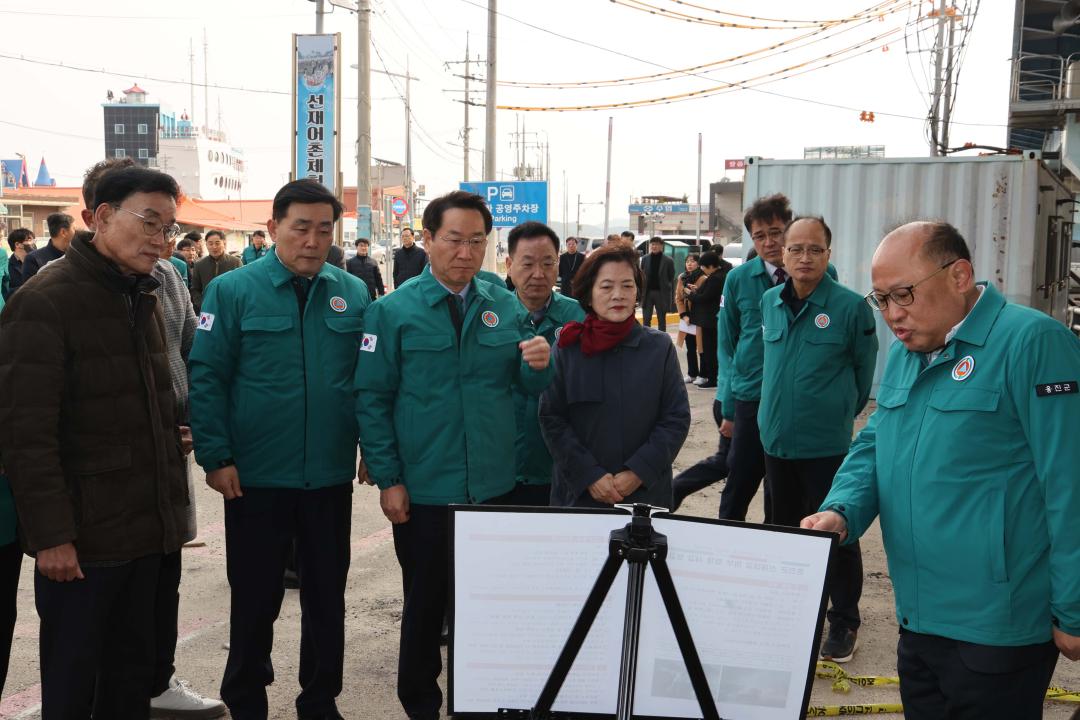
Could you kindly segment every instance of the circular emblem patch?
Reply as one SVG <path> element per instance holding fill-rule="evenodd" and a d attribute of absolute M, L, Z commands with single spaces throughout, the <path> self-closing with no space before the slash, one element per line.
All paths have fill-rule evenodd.
<path fill-rule="evenodd" d="M 330 299 L 329 303 L 332 310 L 339 313 L 345 312 L 347 308 L 347 304 L 344 298 L 339 296 L 335 296 Z"/>
<path fill-rule="evenodd" d="M 492 311 L 484 311 L 481 316 L 481 321 L 487 326 L 493 328 L 499 324 L 499 317 Z"/>
<path fill-rule="evenodd" d="M 825 329 L 830 325 L 831 321 L 829 316 L 825 313 L 821 313 L 816 316 L 814 321 L 816 326 L 821 329 Z"/>
<path fill-rule="evenodd" d="M 968 378 L 973 371 L 975 363 L 974 358 L 969 355 L 962 358 L 953 368 L 951 374 L 952 378 L 956 381 L 962 381 Z"/>

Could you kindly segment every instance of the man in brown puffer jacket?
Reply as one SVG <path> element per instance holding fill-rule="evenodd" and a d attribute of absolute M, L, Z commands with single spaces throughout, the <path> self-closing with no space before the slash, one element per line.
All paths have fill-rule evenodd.
<path fill-rule="evenodd" d="M 43 718 L 148 718 L 154 657 L 153 620 L 154 596 L 162 555 L 179 549 L 188 498 L 161 313 L 150 274 L 167 236 L 175 236 L 177 185 L 170 176 L 135 166 L 113 171 L 103 176 L 95 192 L 95 235 L 75 239 L 65 257 L 24 285 L 0 315 L 0 425 L 6 428 L 0 441 L 15 500 L 23 548 L 36 556 L 35 591 L 39 616 Z"/>

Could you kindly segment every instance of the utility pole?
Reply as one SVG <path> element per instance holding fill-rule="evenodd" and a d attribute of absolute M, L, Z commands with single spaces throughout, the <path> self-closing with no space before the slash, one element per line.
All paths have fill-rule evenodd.
<path fill-rule="evenodd" d="M 488 0 L 488 12 L 486 74 L 486 113 L 484 168 L 484 181 L 496 181 L 496 95 L 497 73 L 497 0 Z M 484 265 L 487 270 L 494 271 L 497 264 L 495 234 L 489 235 Z"/>
<path fill-rule="evenodd" d="M 208 77 L 208 41 L 205 26 L 203 33 L 204 37 L 204 124 L 204 135 L 208 135 L 209 131 L 208 110 L 209 110 L 208 91 L 209 86 Z"/>
<path fill-rule="evenodd" d="M 702 133 L 698 133 L 698 152 L 697 175 L 697 192 L 696 233 L 695 237 L 699 241 L 695 244 L 700 244 L 701 228 L 701 198 L 702 176 Z"/>
<path fill-rule="evenodd" d="M 371 88 L 370 37 L 370 0 L 359 0 L 357 9 L 358 23 L 358 122 L 357 159 L 357 201 L 358 223 L 361 207 L 367 207 L 369 216 L 371 216 L 371 200 L 372 196 L 370 171 L 371 161 Z"/>
<path fill-rule="evenodd" d="M 464 114 L 463 142 L 464 146 L 463 169 L 463 181 L 469 182 L 469 136 L 470 132 L 469 121 L 469 109 L 471 102 L 469 90 L 470 75 L 469 60 L 469 35 L 467 32 L 464 67 L 465 83 Z"/>
<path fill-rule="evenodd" d="M 937 157 L 941 155 L 939 139 L 939 121 L 941 116 L 942 94 L 942 77 L 943 69 L 946 15 L 945 14 L 947 0 L 940 0 L 938 12 L 938 25 L 935 46 L 935 78 L 930 123 L 931 156 Z"/>
<path fill-rule="evenodd" d="M 195 109 L 195 58 L 193 46 L 193 39 L 189 37 L 189 66 L 190 88 L 190 94 L 189 119 L 194 123 Z"/>
<path fill-rule="evenodd" d="M 612 147 L 613 123 L 613 117 L 609 116 L 608 136 L 607 147 L 607 160 L 606 183 L 604 208 L 604 229 L 603 231 L 605 242 L 609 231 L 610 201 L 611 169 Z"/>
<path fill-rule="evenodd" d="M 316 19 L 315 34 L 323 34 L 324 20 L 325 11 L 324 10 L 324 0 L 316 0 Z"/>
<path fill-rule="evenodd" d="M 407 212 L 403 219 L 411 228 L 413 208 L 411 160 L 411 81 L 420 79 L 410 75 L 409 71 L 408 56 L 407 58 L 406 74 L 395 73 L 384 70 L 371 70 L 374 72 L 392 77 L 403 78 L 405 82 L 405 94 L 404 101 L 406 117 L 406 142 L 405 189 Z"/>
<path fill-rule="evenodd" d="M 947 17 L 948 27 L 947 33 L 948 53 L 945 65 L 945 76 L 944 95 L 940 139 L 940 145 L 944 153 L 949 146 L 949 127 L 951 118 L 954 84 L 954 49 L 955 17 Z"/>

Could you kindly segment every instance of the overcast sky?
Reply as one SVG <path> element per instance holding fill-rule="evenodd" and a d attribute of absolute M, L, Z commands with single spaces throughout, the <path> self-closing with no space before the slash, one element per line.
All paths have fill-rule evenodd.
<path fill-rule="evenodd" d="M 712 96 L 636 109 L 584 112 L 498 112 L 497 168 L 508 173 L 515 162 L 510 139 L 519 118 L 551 146 L 551 219 L 563 219 L 564 173 L 571 220 L 578 194 L 589 204 L 603 200 L 607 120 L 614 117 L 611 218 L 624 218 L 630 197 L 655 194 L 695 196 L 697 133 L 704 133 L 703 202 L 710 182 L 724 177 L 724 159 L 756 155 L 781 158 L 801 157 L 805 145 L 882 144 L 890 157 L 927 155 L 924 124 L 930 56 L 924 50 L 933 32 L 916 18 L 933 4 L 902 0 L 696 0 L 697 6 L 782 20 L 813 21 L 846 19 L 875 5 L 888 12 L 883 18 L 819 28 L 747 29 L 669 19 L 629 7 L 642 4 L 736 24 L 777 25 L 782 23 L 741 19 L 661 0 L 500 0 L 498 71 L 499 81 L 570 82 L 626 78 L 697 66 L 788 43 L 706 72 L 633 85 L 579 89 L 499 87 L 499 104 L 538 107 L 616 103 L 712 90 Z M 203 28 L 209 42 L 209 83 L 211 124 L 220 114 L 233 142 L 245 150 L 249 165 L 246 197 L 269 198 L 287 177 L 289 163 L 291 34 L 314 32 L 314 3 L 306 0 L 189 0 L 180 4 L 139 0 L 0 0 L 0 73 L 5 91 L 0 100 L 0 156 L 26 155 L 33 179 L 42 155 L 59 185 L 77 185 L 85 168 L 103 156 L 102 102 L 108 89 L 118 93 L 134 81 L 176 112 L 189 109 L 189 41 L 195 44 L 197 82 L 203 81 Z M 372 67 L 404 73 L 407 60 L 414 76 L 414 177 L 432 196 L 455 187 L 462 178 L 462 98 L 459 66 L 442 63 L 464 59 L 467 32 L 473 56 L 486 54 L 486 0 L 373 0 Z M 1014 4 L 996 0 L 983 2 L 969 41 L 959 86 L 952 142 L 1004 145 Z M 356 94 L 357 31 L 355 15 L 338 8 L 326 18 L 326 31 L 342 33 L 345 93 L 341 142 L 347 185 L 355 184 Z M 373 156 L 403 162 L 405 137 L 401 82 L 373 76 Z M 472 180 L 481 179 L 484 108 L 472 108 Z M 729 85 L 783 71 L 803 74 L 734 92 Z M 582 210 L 582 222 L 602 223 L 603 207 L 591 204 Z M 202 87 L 196 88 L 196 120 L 205 112 Z M 875 111 L 875 123 L 859 122 L 859 110 Z M 481 86 L 473 101 L 484 102 Z"/>

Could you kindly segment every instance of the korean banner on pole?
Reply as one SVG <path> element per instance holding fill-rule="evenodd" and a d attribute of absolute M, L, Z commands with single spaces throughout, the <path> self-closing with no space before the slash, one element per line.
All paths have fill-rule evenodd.
<path fill-rule="evenodd" d="M 293 152 L 292 175 L 294 179 L 311 178 L 323 184 L 340 199 L 342 195 L 340 179 L 340 34 L 293 34 Z"/>

